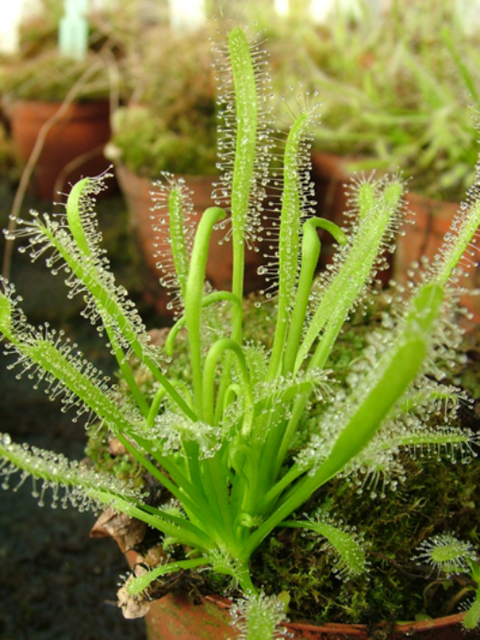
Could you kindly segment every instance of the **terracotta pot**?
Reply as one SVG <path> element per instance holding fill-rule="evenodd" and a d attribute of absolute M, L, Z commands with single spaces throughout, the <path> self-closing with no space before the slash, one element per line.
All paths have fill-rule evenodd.
<path fill-rule="evenodd" d="M 413 261 L 417 262 L 424 256 L 431 260 L 435 257 L 443 242 L 445 236 L 450 230 L 453 219 L 460 207 L 459 203 L 437 201 L 410 192 L 406 198 L 409 210 L 415 214 L 414 223 L 406 228 L 406 236 L 397 236 L 397 247 L 394 257 L 394 279 L 402 284 L 406 283 L 408 279 L 407 273 Z M 469 289 L 475 289 L 480 287 L 480 267 L 472 265 L 462 278 L 461 285 Z M 477 323 L 480 319 L 480 297 L 467 295 L 461 299 L 461 303 L 474 315 L 473 320 Z"/>
<path fill-rule="evenodd" d="M 311 154 L 312 170 L 312 176 L 315 192 L 315 199 L 317 203 L 317 215 L 332 221 L 340 227 L 344 226 L 348 219 L 343 214 L 348 208 L 347 199 L 347 191 L 352 182 L 352 172 L 348 165 L 356 158 L 344 157 L 312 150 Z M 335 248 L 335 242 L 330 234 L 322 229 L 320 236 L 322 243 L 322 249 L 320 257 L 320 267 L 324 268 L 331 263 Z M 391 278 L 393 271 L 393 262 L 391 253 L 385 252 L 385 258 L 388 265 L 387 269 L 379 272 L 378 277 L 385 286 Z"/>
<path fill-rule="evenodd" d="M 170 594 L 160 600 L 154 601 L 146 618 L 147 636 L 148 640 L 219 640 L 236 639 L 238 635 L 230 624 L 228 606 L 224 600 L 216 597 L 208 597 L 200 604 L 194 605 L 184 595 Z M 321 626 L 299 623 L 284 624 L 293 638 L 300 640 L 346 640 L 350 639 L 365 640 L 372 638 L 372 633 L 377 630 L 377 637 L 382 637 L 381 630 L 385 629 L 385 638 L 389 640 L 415 639 L 422 640 L 469 640 L 478 637 L 476 632 L 465 633 L 461 625 L 464 613 L 433 620 L 395 625 L 393 629 L 387 632 L 384 625 L 368 628 L 364 625 L 354 625 L 329 623 Z"/>
<path fill-rule="evenodd" d="M 312 170 L 312 179 L 314 183 L 316 202 L 319 215 L 340 224 L 344 221 L 343 217 L 343 213 L 346 207 L 346 202 L 345 189 L 351 179 L 352 174 L 348 167 L 349 158 L 327 153 L 312 150 L 311 154 Z"/>
<path fill-rule="evenodd" d="M 231 604 L 227 599 L 216 596 L 205 596 L 200 604 L 193 604 L 192 599 L 181 593 L 171 593 L 160 599 L 153 601 L 145 618 L 148 640 L 233 640 L 239 636 L 231 625 L 228 610 Z M 318 626 L 304 623 L 292 623 L 284 624 L 293 638 L 307 640 L 346 640 L 350 639 L 369 640 L 376 629 L 376 637 L 388 640 L 416 639 L 421 640 L 471 640 L 478 637 L 476 631 L 466 633 L 461 625 L 465 613 L 460 613 L 450 616 L 426 621 L 397 624 L 390 631 L 384 623 L 370 627 L 359 624 L 330 623 Z M 144 562 L 143 558 L 130 550 L 126 555 L 131 568 L 138 562 Z"/>
<path fill-rule="evenodd" d="M 440 248 L 445 236 L 450 230 L 453 218 L 460 207 L 459 203 L 438 201 L 410 192 L 405 197 L 408 209 L 414 214 L 414 224 L 406 226 L 406 235 L 396 235 L 396 248 L 394 255 L 386 254 L 390 263 L 390 270 L 381 274 L 381 280 L 386 284 L 391 277 L 402 285 L 408 281 L 408 272 L 413 262 L 418 262 L 423 255 L 431 261 Z M 318 205 L 318 215 L 328 218 L 340 225 L 345 222 L 343 213 L 347 207 L 347 198 L 345 193 L 352 181 L 351 165 L 355 162 L 356 158 L 338 156 L 331 154 L 312 151 L 312 175 L 314 180 L 316 197 Z M 472 266 L 462 280 L 462 285 L 469 289 L 480 288 L 480 268 Z M 461 303 L 472 313 L 476 322 L 480 321 L 480 297 L 467 295 L 461 299 Z M 324 259 L 327 264 L 331 259 L 331 255 L 334 249 L 332 240 L 325 233 L 324 240 L 325 244 Z"/>
<path fill-rule="evenodd" d="M 156 265 L 159 261 L 159 254 L 170 258 L 171 250 L 167 235 L 159 235 L 151 226 L 158 223 L 160 211 L 152 212 L 152 182 L 146 178 L 135 174 L 122 165 L 116 165 L 116 173 L 121 189 L 125 196 L 130 212 L 133 227 L 142 253 L 153 277 L 159 279 L 162 275 Z M 230 290 L 232 275 L 232 250 L 231 241 L 219 243 L 225 237 L 225 231 L 214 230 L 211 237 L 206 273 L 207 278 L 217 290 Z M 214 204 L 211 197 L 213 186 L 218 180 L 218 176 L 182 176 L 188 189 L 193 192 L 192 199 L 194 207 L 193 221 L 196 226 L 201 216 L 206 209 Z M 258 273 L 258 269 L 264 260 L 262 252 L 247 248 L 245 262 L 245 294 L 264 287 L 264 280 Z M 167 308 L 170 297 L 166 289 L 162 289 L 158 283 L 155 294 L 152 288 L 148 287 L 155 297 L 154 302 L 158 312 L 163 315 L 171 315 L 172 311 Z"/>
<path fill-rule="evenodd" d="M 35 166 L 31 188 L 38 196 L 47 200 L 58 199 L 56 191 L 76 182 L 82 177 L 98 175 L 110 165 L 103 155 L 103 148 L 110 138 L 109 103 L 104 100 L 80 103 L 73 103 L 59 122 L 53 125 L 48 132 L 38 160 Z M 17 101 L 10 106 L 9 111 L 13 139 L 21 158 L 27 161 L 33 150 L 42 126 L 61 108 L 61 103 L 52 103 L 37 101 Z"/>

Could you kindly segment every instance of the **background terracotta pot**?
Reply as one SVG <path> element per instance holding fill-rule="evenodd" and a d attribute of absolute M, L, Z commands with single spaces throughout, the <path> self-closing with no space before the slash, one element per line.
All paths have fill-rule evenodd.
<path fill-rule="evenodd" d="M 406 235 L 397 237 L 397 247 L 394 258 L 394 279 L 404 285 L 408 280 L 408 271 L 413 261 L 419 262 L 423 255 L 430 260 L 434 258 L 442 245 L 445 235 L 450 232 L 452 221 L 460 207 L 459 203 L 437 201 L 409 192 L 407 199 L 409 210 L 414 213 L 414 224 L 407 226 Z M 471 290 L 480 288 L 480 267 L 475 264 L 470 264 L 460 282 L 461 286 Z M 480 296 L 474 295 L 466 295 L 461 298 L 461 304 L 467 308 L 473 315 L 474 322 L 480 321 Z M 464 266 L 468 265 L 465 258 Z M 475 255 L 474 260 L 479 259 Z"/>
<path fill-rule="evenodd" d="M 135 174 L 122 165 L 116 165 L 116 174 L 129 208 L 133 227 L 142 253 L 153 277 L 158 280 L 162 275 L 156 265 L 159 261 L 158 254 L 160 253 L 168 259 L 172 254 L 167 236 L 154 231 L 152 225 L 157 224 L 161 211 L 152 212 L 153 203 L 151 192 L 155 189 L 149 179 Z M 213 231 L 210 244 L 206 275 L 211 284 L 218 290 L 230 290 L 232 277 L 232 250 L 231 241 L 223 241 L 226 232 L 219 229 Z M 193 192 L 192 199 L 194 207 L 194 223 L 196 226 L 205 209 L 214 205 L 211 195 L 214 183 L 218 181 L 218 176 L 182 176 L 188 189 Z M 265 285 L 263 277 L 258 275 L 258 269 L 265 262 L 261 245 L 257 249 L 246 248 L 245 271 L 245 294 L 260 289 Z M 158 283 L 154 302 L 158 312 L 163 315 L 171 315 L 172 311 L 166 307 L 170 299 L 166 289 L 162 289 Z"/>
<path fill-rule="evenodd" d="M 352 172 L 349 168 L 349 164 L 355 161 L 355 158 L 345 157 L 313 150 L 311 154 L 312 170 L 312 176 L 315 192 L 315 199 L 317 203 L 317 215 L 332 221 L 340 227 L 344 226 L 347 220 L 343 213 L 348 209 L 348 199 L 347 194 L 348 186 L 352 184 Z M 322 229 L 320 236 L 322 243 L 322 248 L 320 256 L 320 269 L 324 269 L 331 262 L 336 246 L 335 242 L 331 235 Z M 388 267 L 377 275 L 384 285 L 391 279 L 393 271 L 393 263 L 392 256 L 388 251 L 385 256 Z"/>
<path fill-rule="evenodd" d="M 71 104 L 62 118 L 48 130 L 40 156 L 35 166 L 31 188 L 36 195 L 47 200 L 57 199 L 56 188 L 64 189 L 68 184 L 78 181 L 81 177 L 98 175 L 107 168 L 110 164 L 103 155 L 103 149 L 110 138 L 109 102 L 98 101 L 75 103 Z M 17 101 L 8 108 L 14 142 L 21 158 L 28 160 L 34 148 L 42 126 L 57 113 L 62 103 L 58 102 L 51 103 L 38 101 Z"/>
<path fill-rule="evenodd" d="M 408 280 L 408 272 L 413 262 L 417 262 L 424 256 L 430 260 L 434 258 L 442 244 L 445 236 L 450 230 L 453 219 L 460 207 L 459 203 L 437 201 L 409 191 L 405 197 L 408 209 L 413 215 L 414 224 L 410 224 L 405 227 L 406 235 L 396 234 L 396 250 L 394 254 L 385 254 L 390 261 L 390 268 L 380 276 L 385 285 L 391 277 L 404 286 Z M 356 159 L 313 151 L 312 156 L 312 170 L 319 215 L 332 220 L 341 226 L 345 221 L 343 213 L 347 208 L 347 197 L 345 193 L 352 181 L 351 165 Z M 471 265 L 461 283 L 466 288 L 472 290 L 480 287 L 480 268 Z M 480 321 L 480 297 L 467 295 L 462 298 L 461 303 L 474 315 L 474 321 Z M 334 250 L 333 241 L 325 234 L 324 239 L 325 244 L 324 261 L 328 263 Z"/>

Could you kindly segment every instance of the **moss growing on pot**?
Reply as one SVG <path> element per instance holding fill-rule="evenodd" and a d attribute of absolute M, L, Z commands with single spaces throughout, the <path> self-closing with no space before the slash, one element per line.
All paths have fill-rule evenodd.
<path fill-rule="evenodd" d="M 48 102 L 56 102 L 63 101 L 71 89 L 87 72 L 91 71 L 88 80 L 79 89 L 76 95 L 76 100 L 83 101 L 105 99 L 110 95 L 110 81 L 107 61 L 93 54 L 88 55 L 82 60 L 75 60 L 60 55 L 56 51 L 43 54 L 29 60 L 17 60 L 13 59 L 0 67 L 0 91 L 7 101 L 16 100 L 40 100 Z"/>
<path fill-rule="evenodd" d="M 161 170 L 179 174 L 200 175 L 216 173 L 216 96 L 212 53 L 207 31 L 201 30 L 186 36 L 176 34 L 164 26 L 160 25 L 147 30 L 142 37 L 142 41 L 127 49 L 124 69 L 126 81 L 132 97 L 129 105 L 118 110 L 113 119 L 113 137 L 108 153 L 111 158 L 119 161 L 135 173 L 158 180 Z"/>
<path fill-rule="evenodd" d="M 134 173 L 156 179 L 162 171 L 168 171 L 175 174 L 202 175 L 216 174 L 216 148 L 215 121 L 213 117 L 209 128 L 190 126 L 181 123 L 171 124 L 150 107 L 141 106 L 119 108 L 112 119 L 114 133 L 111 143 L 107 149 L 107 153 L 112 160 L 118 160 Z"/>

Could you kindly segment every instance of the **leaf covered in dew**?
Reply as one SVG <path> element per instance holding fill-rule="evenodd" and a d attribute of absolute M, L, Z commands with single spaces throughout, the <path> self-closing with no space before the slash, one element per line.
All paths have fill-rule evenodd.
<path fill-rule="evenodd" d="M 436 535 L 422 543 L 418 548 L 417 554 L 414 558 L 417 562 L 427 564 L 435 572 L 439 575 L 444 575 L 448 577 L 462 573 L 469 572 L 471 562 L 476 562 L 478 557 L 476 551 L 471 543 L 458 539 L 453 535 L 449 533 L 444 533 Z"/>
<path fill-rule="evenodd" d="M 239 640 L 270 640 L 283 637 L 288 637 L 288 630 L 280 625 L 285 619 L 284 602 L 275 596 L 267 596 L 263 593 L 257 594 L 252 593 L 245 595 L 240 599 L 235 602 L 230 611 L 232 619 L 232 624 L 237 632 Z"/>
<path fill-rule="evenodd" d="M 186 186 L 183 178 L 178 178 L 167 172 L 163 172 L 161 179 L 155 182 L 151 197 L 154 204 L 151 216 L 158 248 L 155 256 L 158 260 L 157 266 L 162 274 L 160 284 L 170 290 L 172 298 L 169 308 L 173 308 L 178 315 L 182 310 L 188 276 L 189 263 L 193 246 L 195 229 L 193 221 L 194 209 L 190 191 Z"/>
<path fill-rule="evenodd" d="M 480 597 L 477 591 L 476 597 L 473 603 L 467 608 L 463 621 L 463 627 L 467 630 L 472 630 L 477 628 L 479 624 L 480 620 Z"/>
<path fill-rule="evenodd" d="M 10 331 L 11 323 L 12 306 L 7 296 L 3 294 L 0 294 L 0 328 L 4 334 Z"/>
<path fill-rule="evenodd" d="M 96 472 L 76 462 L 71 462 L 63 455 L 33 447 L 19 445 L 12 442 L 9 434 L 0 434 L 0 474 L 3 478 L 2 487 L 8 488 L 11 478 L 20 472 L 21 476 L 17 488 L 31 475 L 33 482 L 32 496 L 37 498 L 39 505 L 43 506 L 46 492 L 50 489 L 52 494 L 51 503 L 54 508 L 60 502 L 65 509 L 69 502 L 81 511 L 90 508 L 97 510 L 115 502 L 118 496 L 122 496 L 126 500 L 142 499 L 142 492 L 132 488 L 129 483 L 123 482 L 108 474 Z"/>
<path fill-rule="evenodd" d="M 342 522 L 336 522 L 330 518 L 318 515 L 316 519 L 285 521 L 282 525 L 290 527 L 303 529 L 317 535 L 324 540 L 323 549 L 334 557 L 334 561 L 335 565 L 334 572 L 338 577 L 345 579 L 349 577 L 359 575 L 367 571 L 367 562 L 365 552 L 365 544 L 362 538 L 354 531 L 345 526 Z"/>

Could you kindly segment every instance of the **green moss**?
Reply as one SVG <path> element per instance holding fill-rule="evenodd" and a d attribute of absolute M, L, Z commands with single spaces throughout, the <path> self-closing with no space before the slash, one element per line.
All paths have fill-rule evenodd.
<path fill-rule="evenodd" d="M 461 579 L 452 579 L 449 589 L 436 589 L 432 599 L 432 587 L 440 583 L 411 561 L 419 543 L 438 531 L 452 531 L 461 538 L 477 541 L 480 522 L 480 513 L 474 500 L 480 478 L 478 465 L 454 465 L 444 461 L 440 464 L 416 461 L 409 464 L 405 482 L 395 491 L 388 490 L 385 498 L 371 499 L 367 490 L 360 492 L 357 485 L 336 481 L 312 499 L 306 511 L 310 514 L 327 504 L 329 513 L 335 514 L 347 525 L 354 526 L 365 538 L 370 569 L 367 574 L 347 580 L 332 577 L 333 562 L 324 551 L 322 540 L 312 534 L 280 529 L 276 536 L 261 546 L 252 560 L 253 578 L 271 594 L 284 590 L 291 595 L 291 619 L 306 619 L 318 623 L 329 621 L 365 623 L 393 620 L 413 620 L 422 613 L 435 617 L 448 614 L 449 600 L 464 587 Z"/>
<path fill-rule="evenodd" d="M 215 120 L 211 119 L 209 126 L 201 127 L 181 127 L 169 128 L 169 123 L 150 109 L 145 107 L 131 107 L 117 110 L 113 120 L 114 134 L 112 142 L 115 149 L 114 154 L 134 173 L 157 179 L 162 171 L 186 175 L 207 175 L 216 173 L 216 147 Z"/>
<path fill-rule="evenodd" d="M 28 60 L 14 59 L 0 67 L 0 91 L 5 98 L 17 100 L 40 100 L 50 102 L 63 101 L 69 92 L 85 73 L 95 65 L 99 67 L 79 89 L 75 100 L 84 101 L 108 98 L 110 91 L 110 81 L 107 63 L 93 54 L 88 55 L 85 59 L 76 61 L 68 57 L 59 55 L 57 51 L 51 51 Z"/>
<path fill-rule="evenodd" d="M 171 29 L 159 26 L 146 32 L 141 42 L 135 42 L 135 56 L 124 65 L 126 80 L 131 92 L 135 97 L 134 103 L 117 111 L 113 120 L 113 135 L 112 140 L 117 158 L 134 172 L 157 180 L 161 171 L 189 175 L 216 174 L 216 95 L 212 51 L 207 32 L 200 30 L 187 36 L 175 34 Z M 139 67 L 137 55 L 142 57 Z"/>

